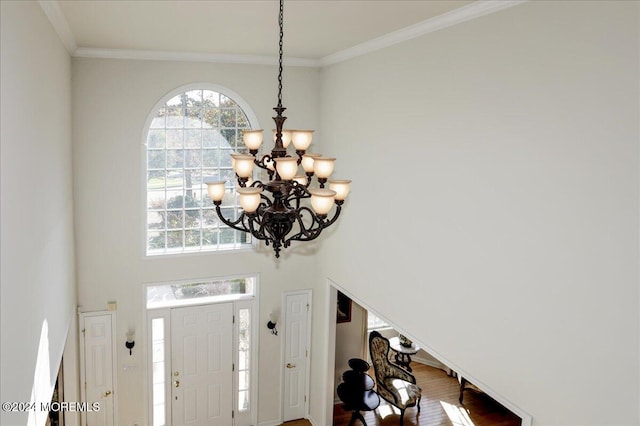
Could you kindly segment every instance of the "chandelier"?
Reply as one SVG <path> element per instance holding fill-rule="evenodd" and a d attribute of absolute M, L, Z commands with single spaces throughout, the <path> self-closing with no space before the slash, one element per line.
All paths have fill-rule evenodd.
<path fill-rule="evenodd" d="M 275 111 L 274 147 L 269 154 L 258 157 L 258 152 L 263 140 L 263 130 L 247 130 L 243 132 L 243 141 L 250 154 L 232 154 L 232 165 L 236 175 L 238 187 L 237 192 L 242 211 L 236 219 L 228 219 L 222 214 L 221 205 L 227 190 L 226 181 L 207 182 L 209 195 L 213 202 L 219 219 L 230 228 L 245 232 L 273 247 L 277 259 L 280 255 L 280 251 L 290 245 L 292 241 L 310 241 L 316 239 L 324 229 L 335 223 L 340 214 L 342 205 L 350 190 L 350 180 L 328 180 L 334 168 L 335 159 L 305 152 L 312 142 L 313 130 L 291 130 L 283 129 L 285 109 L 282 105 L 283 41 L 283 8 L 284 0 L 280 0 L 279 23 L 279 49 L 278 102 Z M 270 182 L 251 181 L 254 165 L 266 171 Z M 292 156 L 286 152 L 291 142 L 294 146 L 296 155 Z M 314 175 L 317 179 L 318 187 L 311 187 Z M 297 174 L 300 164 L 305 174 Z M 335 203 L 335 209 L 330 218 L 329 213 Z M 328 182 L 329 188 L 324 188 Z"/>

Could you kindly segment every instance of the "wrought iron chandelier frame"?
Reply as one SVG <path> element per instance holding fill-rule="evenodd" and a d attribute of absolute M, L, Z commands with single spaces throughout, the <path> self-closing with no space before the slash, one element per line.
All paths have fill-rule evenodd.
<path fill-rule="evenodd" d="M 283 114 L 286 108 L 282 106 L 282 93 L 284 17 L 284 0 L 280 0 L 279 23 L 278 102 L 274 109 L 276 116 L 272 117 L 275 123 L 275 137 L 274 146 L 270 153 L 258 158 L 259 150 L 256 146 L 249 149 L 253 164 L 266 171 L 270 182 L 254 181 L 248 185 L 250 177 L 240 177 L 236 168 L 236 177 L 240 192 L 244 188 L 255 188 L 244 191 L 255 197 L 259 194 L 259 201 L 254 211 L 243 210 L 236 220 L 226 218 L 223 214 L 221 206 L 225 190 L 225 182 L 209 182 L 209 193 L 213 201 L 218 218 L 227 226 L 236 230 L 250 233 L 254 238 L 264 241 L 267 246 L 272 245 L 277 259 L 283 248 L 289 247 L 292 241 L 311 241 L 317 238 L 324 229 L 334 224 L 340 215 L 344 199 L 349 191 L 349 181 L 330 181 L 331 190 L 324 189 L 327 181 L 327 177 L 317 177 L 320 190 L 310 188 L 314 172 L 305 168 L 306 182 L 302 178 L 288 179 L 281 177 L 277 165 L 278 159 L 291 158 L 283 141 L 283 125 L 287 118 Z M 315 212 L 314 197 L 319 199 L 330 197 L 336 207 L 330 218 L 327 213 L 330 208 L 318 208 L 321 212 Z M 296 149 L 296 168 L 300 165 L 306 153 L 306 149 Z M 302 200 L 310 200 L 313 208 L 302 204 Z M 264 190 L 270 193 L 270 197 L 264 194 Z M 338 189 L 339 194 L 332 189 Z"/>

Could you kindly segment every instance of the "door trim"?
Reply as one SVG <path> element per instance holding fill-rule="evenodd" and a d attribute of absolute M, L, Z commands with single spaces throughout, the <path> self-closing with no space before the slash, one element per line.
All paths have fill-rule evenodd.
<path fill-rule="evenodd" d="M 112 395 L 113 401 L 113 419 L 114 425 L 118 425 L 118 397 L 117 374 L 117 354 L 116 343 L 117 339 L 116 318 L 116 311 L 94 311 L 92 312 L 78 312 L 78 326 L 80 361 L 80 398 L 82 402 L 86 402 L 86 389 L 85 385 L 86 379 L 85 366 L 85 334 L 83 331 L 85 318 L 96 316 L 110 316 L 112 356 L 112 383 L 113 391 Z M 86 413 L 82 411 L 80 413 L 80 424 L 84 426 L 87 422 Z"/>
<path fill-rule="evenodd" d="M 285 343 L 286 329 L 286 300 L 287 296 L 306 294 L 308 298 L 309 309 L 307 313 L 307 318 L 306 343 L 308 352 L 306 366 L 305 377 L 306 382 L 304 391 L 306 396 L 310 396 L 310 377 L 311 343 L 312 320 L 313 302 L 313 293 L 312 289 L 306 289 L 294 291 L 283 292 L 281 299 L 281 313 L 282 318 L 280 319 L 282 336 L 281 343 L 280 382 L 280 423 L 284 418 L 285 390 L 285 367 L 284 369 L 286 347 Z M 307 397 L 305 403 L 305 418 L 309 418 L 309 410 L 310 398 Z"/>

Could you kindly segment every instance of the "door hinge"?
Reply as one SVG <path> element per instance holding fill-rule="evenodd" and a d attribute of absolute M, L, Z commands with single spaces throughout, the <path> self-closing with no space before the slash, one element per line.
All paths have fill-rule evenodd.
<path fill-rule="evenodd" d="M 306 304 L 307 311 L 309 311 L 310 307 L 309 303 Z"/>
<path fill-rule="evenodd" d="M 235 365 L 236 364 L 232 363 L 232 372 L 236 371 L 235 370 Z"/>
<path fill-rule="evenodd" d="M 305 404 L 307 401 L 307 397 L 305 394 L 304 399 Z"/>
<path fill-rule="evenodd" d="M 81 331 L 84 335 L 86 330 L 85 331 L 84 327 Z"/>
<path fill-rule="evenodd" d="M 305 357 L 308 357 L 308 350 L 305 350 Z"/>
<path fill-rule="evenodd" d="M 234 418 L 235 414 L 235 413 L 232 409 L 232 420 Z"/>
<path fill-rule="evenodd" d="M 233 315 L 232 318 L 232 323 L 236 324 L 235 323 L 235 315 Z"/>

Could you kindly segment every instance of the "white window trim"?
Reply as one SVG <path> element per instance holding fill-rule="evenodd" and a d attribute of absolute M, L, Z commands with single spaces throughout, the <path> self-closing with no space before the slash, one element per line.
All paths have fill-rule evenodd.
<path fill-rule="evenodd" d="M 243 111 L 246 115 L 252 129 L 260 129 L 261 127 L 256 114 L 247 102 L 236 92 L 224 86 L 213 83 L 202 82 L 198 83 L 192 83 L 175 88 L 161 97 L 149 111 L 147 115 L 147 119 L 141 133 L 141 154 L 140 158 L 141 164 L 141 194 L 145 195 L 141 197 L 142 259 L 152 259 L 178 257 L 201 255 L 209 255 L 213 253 L 235 253 L 252 251 L 257 247 L 258 241 L 253 237 L 252 243 L 240 248 L 225 250 L 197 250 L 177 253 L 147 254 L 147 138 L 151 124 L 158 110 L 165 105 L 167 101 L 182 93 L 193 90 L 210 90 L 218 92 L 232 99 Z"/>

